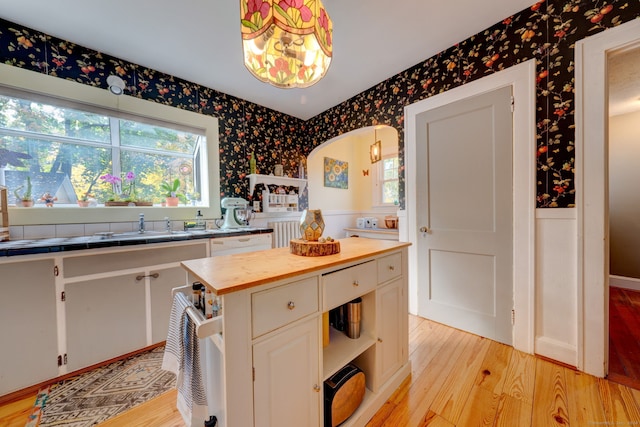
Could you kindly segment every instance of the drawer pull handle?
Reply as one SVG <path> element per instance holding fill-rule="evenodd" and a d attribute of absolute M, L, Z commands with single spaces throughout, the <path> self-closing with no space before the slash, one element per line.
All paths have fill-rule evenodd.
<path fill-rule="evenodd" d="M 359 286 L 359 284 L 357 280 L 356 279 L 353 283 L 354 288 L 355 287 Z"/>
<path fill-rule="evenodd" d="M 381 343 L 384 341 L 380 338 L 379 338 L 376 340 L 380 343 Z"/>
<path fill-rule="evenodd" d="M 316 383 L 313 388 L 314 391 L 316 392 L 320 392 L 320 388 Z"/>
<path fill-rule="evenodd" d="M 291 302 L 288 302 L 287 307 L 289 310 L 293 310 L 295 307 L 295 303 L 293 301 L 289 301 Z"/>
<path fill-rule="evenodd" d="M 391 265 L 387 268 L 391 271 L 394 271 L 395 269 L 396 268 L 392 265 Z"/>
<path fill-rule="evenodd" d="M 147 277 L 156 279 L 157 278 L 159 277 L 159 273 L 152 273 L 154 274 L 146 275 L 140 275 L 136 276 L 136 281 L 140 281 Z"/>

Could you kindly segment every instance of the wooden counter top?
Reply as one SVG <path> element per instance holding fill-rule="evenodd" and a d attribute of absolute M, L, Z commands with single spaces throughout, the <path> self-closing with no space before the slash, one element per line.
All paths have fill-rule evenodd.
<path fill-rule="evenodd" d="M 340 240 L 341 252 L 334 255 L 315 257 L 304 257 L 291 254 L 288 247 L 230 255 L 184 261 L 180 264 L 199 281 L 211 288 L 218 296 L 260 285 L 277 280 L 283 279 L 346 263 L 409 246 L 409 242 L 403 242 L 358 238 L 346 238 Z"/>

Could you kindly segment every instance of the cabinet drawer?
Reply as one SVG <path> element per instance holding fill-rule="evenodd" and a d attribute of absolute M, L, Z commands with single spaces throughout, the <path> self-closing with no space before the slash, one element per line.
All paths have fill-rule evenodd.
<path fill-rule="evenodd" d="M 376 261 L 371 261 L 354 266 L 323 275 L 323 311 L 327 311 L 362 295 L 374 290 L 377 284 L 377 276 Z"/>
<path fill-rule="evenodd" d="M 254 338 L 264 334 L 303 317 L 318 311 L 318 282 L 316 277 L 307 279 L 252 294 L 252 329 Z"/>
<path fill-rule="evenodd" d="M 68 256 L 63 259 L 64 274 L 66 278 L 136 268 L 143 268 L 150 266 L 206 257 L 206 239 L 199 242 L 159 247 L 151 245 L 138 245 L 131 249 L 116 249 L 112 252 L 86 255 Z"/>
<path fill-rule="evenodd" d="M 388 256 L 382 257 L 378 260 L 378 277 L 379 283 L 383 283 L 393 279 L 401 276 L 402 272 L 402 257 L 401 253 L 397 253 Z"/>

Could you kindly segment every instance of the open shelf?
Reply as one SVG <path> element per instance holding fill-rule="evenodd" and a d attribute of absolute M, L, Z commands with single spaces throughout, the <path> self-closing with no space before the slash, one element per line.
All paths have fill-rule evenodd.
<path fill-rule="evenodd" d="M 330 344 L 323 349 L 323 380 L 327 379 L 333 374 L 365 351 L 374 344 L 377 340 L 373 337 L 364 333 L 357 339 L 352 339 L 348 337 L 343 333 L 330 326 Z"/>
<path fill-rule="evenodd" d="M 298 194 L 302 194 L 307 184 L 307 179 L 291 178 L 283 176 L 266 175 L 258 174 L 249 174 L 248 176 L 250 185 L 249 194 L 253 194 L 254 190 L 256 184 L 261 183 L 268 185 L 268 184 L 286 186 L 298 187 Z"/>

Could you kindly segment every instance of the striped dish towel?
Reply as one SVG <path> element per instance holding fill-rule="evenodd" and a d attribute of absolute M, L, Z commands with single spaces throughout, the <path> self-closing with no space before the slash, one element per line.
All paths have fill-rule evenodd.
<path fill-rule="evenodd" d="M 174 297 L 170 317 L 168 333 L 162 365 L 162 369 L 172 372 L 177 375 L 177 387 L 178 391 L 177 406 L 187 426 L 202 426 L 204 421 L 208 416 L 206 396 L 204 389 L 199 354 L 199 341 L 196 335 L 196 326 L 189 316 L 186 310 L 191 304 L 183 293 L 177 292 Z"/>

